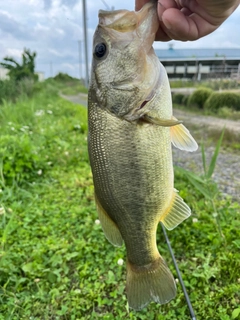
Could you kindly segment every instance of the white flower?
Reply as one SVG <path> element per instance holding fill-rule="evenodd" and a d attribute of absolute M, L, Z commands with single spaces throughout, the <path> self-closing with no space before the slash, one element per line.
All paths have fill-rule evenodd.
<path fill-rule="evenodd" d="M 69 155 L 69 152 L 67 151 L 63 153 L 67 156 Z"/>
<path fill-rule="evenodd" d="M 52 166 L 52 162 L 50 161 L 46 163 L 50 166 L 51 164 Z"/>
<path fill-rule="evenodd" d="M 37 110 L 35 113 L 36 116 L 40 116 L 44 115 L 44 110 Z"/>
<path fill-rule="evenodd" d="M 177 277 L 175 280 L 176 285 L 177 284 L 179 283 L 179 279 Z"/>
<path fill-rule="evenodd" d="M 118 265 L 122 266 L 124 262 L 123 259 L 119 258 L 121 259 L 118 259 L 118 263 L 117 261 Z"/>
<path fill-rule="evenodd" d="M 79 289 L 75 289 L 74 292 L 78 294 L 82 293 L 81 292 L 81 290 Z"/>
<path fill-rule="evenodd" d="M 95 224 L 99 225 L 100 224 L 100 220 L 98 219 L 96 219 L 95 222 Z"/>
<path fill-rule="evenodd" d="M 193 223 L 197 223 L 198 221 L 198 219 L 197 218 L 193 218 L 192 221 Z"/>
<path fill-rule="evenodd" d="M 4 215 L 5 214 L 5 210 L 4 207 L 0 207 L 0 215 Z"/>
<path fill-rule="evenodd" d="M 2 191 L 4 190 L 0 189 L 0 193 L 4 192 Z"/>
<path fill-rule="evenodd" d="M 50 110 L 47 110 L 48 115 L 49 114 L 50 114 L 54 113 Z"/>
<path fill-rule="evenodd" d="M 13 127 L 11 127 L 11 130 L 14 131 L 16 129 Z"/>
<path fill-rule="evenodd" d="M 219 213 L 215 212 L 211 215 L 215 218 L 219 215 L 217 214 Z"/>
<path fill-rule="evenodd" d="M 41 169 L 37 171 L 37 173 L 38 175 L 42 175 L 42 169 Z"/>

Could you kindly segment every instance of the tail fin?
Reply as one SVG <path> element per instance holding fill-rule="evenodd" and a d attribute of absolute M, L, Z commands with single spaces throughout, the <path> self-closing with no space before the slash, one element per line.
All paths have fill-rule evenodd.
<path fill-rule="evenodd" d="M 136 310 L 139 310 L 145 307 L 150 301 L 154 301 L 160 304 L 164 304 L 168 302 L 176 296 L 176 286 L 175 281 L 172 275 L 163 258 L 160 256 L 157 260 L 150 264 L 145 266 L 138 266 L 134 265 L 129 262 L 127 264 L 127 294 L 129 306 L 130 307 Z"/>

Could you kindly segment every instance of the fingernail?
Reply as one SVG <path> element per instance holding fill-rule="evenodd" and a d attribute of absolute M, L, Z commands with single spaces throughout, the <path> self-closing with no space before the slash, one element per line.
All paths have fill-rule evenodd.
<path fill-rule="evenodd" d="M 169 30 L 171 30 L 172 27 L 170 22 L 168 20 L 164 19 L 164 21 L 162 21 L 165 27 Z"/>

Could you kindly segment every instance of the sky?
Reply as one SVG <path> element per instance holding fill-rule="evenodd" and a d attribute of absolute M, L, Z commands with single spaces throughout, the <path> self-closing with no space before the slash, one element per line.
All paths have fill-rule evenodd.
<path fill-rule="evenodd" d="M 83 47 L 83 19 L 82 0 L 0 0 L 0 62 L 5 56 L 10 56 L 19 61 L 24 48 L 37 52 L 36 65 L 36 71 L 43 72 L 46 78 L 51 76 L 55 76 L 58 72 L 65 72 L 72 76 L 77 78 L 85 76 L 85 67 Z M 173 41 L 169 42 L 155 42 L 154 47 L 161 49 L 167 49 L 171 42 L 175 49 L 182 48 L 224 48 L 240 48 L 240 6 L 222 25 L 220 28 L 213 33 L 196 41 L 190 42 Z M 87 15 L 89 63 L 89 69 L 91 61 L 92 41 L 93 34 L 98 22 L 98 9 L 123 9 L 134 10 L 134 0 L 86 0 L 87 8 Z"/>

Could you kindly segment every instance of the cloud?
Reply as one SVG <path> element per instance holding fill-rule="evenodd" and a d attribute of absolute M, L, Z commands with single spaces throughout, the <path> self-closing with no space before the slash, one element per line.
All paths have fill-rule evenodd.
<path fill-rule="evenodd" d="M 44 4 L 44 9 L 47 10 L 51 8 L 52 6 L 52 0 L 43 0 Z"/>
<path fill-rule="evenodd" d="M 72 8 L 77 4 L 79 3 L 79 0 L 60 0 L 57 4 L 58 6 L 62 6 L 63 5 L 67 7 Z M 51 9 L 54 5 L 54 0 L 43 0 L 44 5 L 44 9 L 47 10 Z M 56 4 L 56 1 L 55 2 Z"/>
<path fill-rule="evenodd" d="M 0 28 L 2 35 L 2 37 L 9 35 L 14 38 L 15 37 L 19 39 L 30 40 L 34 39 L 33 38 L 32 35 L 31 30 L 29 30 L 28 26 L 27 26 L 20 22 L 16 20 L 8 13 L 4 11 L 0 11 L 0 22 L 1 20 Z"/>

